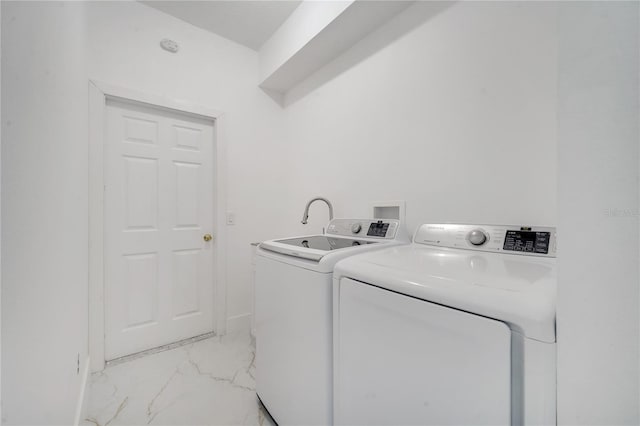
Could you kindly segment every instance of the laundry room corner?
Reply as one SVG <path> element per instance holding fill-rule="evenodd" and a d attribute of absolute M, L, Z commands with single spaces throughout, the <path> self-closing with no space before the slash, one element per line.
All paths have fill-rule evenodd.
<path fill-rule="evenodd" d="M 485 424 L 523 426 L 640 425 L 640 1 L 199 0 L 0 1 L 0 7 L 0 425 L 199 425 L 308 426 Z"/>

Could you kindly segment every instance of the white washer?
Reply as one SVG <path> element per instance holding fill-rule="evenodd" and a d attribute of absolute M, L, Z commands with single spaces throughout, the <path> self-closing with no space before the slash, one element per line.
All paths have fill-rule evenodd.
<path fill-rule="evenodd" d="M 256 261 L 256 388 L 258 396 L 278 425 L 327 425 L 332 423 L 332 272 L 336 262 L 351 255 L 409 242 L 397 220 L 351 219 L 334 219 L 329 224 L 325 234 L 299 237 L 264 242 L 259 246 Z"/>
<path fill-rule="evenodd" d="M 334 275 L 334 424 L 339 425 L 553 425 L 556 421 L 556 354 L 555 309 L 556 291 L 555 228 L 475 225 L 426 224 L 418 228 L 412 244 L 351 257 L 337 263 Z"/>

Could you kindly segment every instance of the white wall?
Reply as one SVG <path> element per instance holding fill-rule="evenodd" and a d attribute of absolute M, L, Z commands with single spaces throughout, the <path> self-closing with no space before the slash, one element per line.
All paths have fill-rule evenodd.
<path fill-rule="evenodd" d="M 282 213 L 288 221 L 291 233 L 320 231 L 327 219 L 326 207 L 318 205 L 312 208 L 307 228 L 299 224 L 304 203 L 313 196 L 324 195 L 333 201 L 337 216 L 370 216 L 369 203 L 373 201 L 407 200 L 407 226 L 411 233 L 421 222 L 455 222 L 556 225 L 556 43 L 555 10 L 553 4 L 510 3 L 444 3 L 421 2 L 412 6 L 318 73 L 324 80 L 319 84 L 317 75 L 301 85 L 303 95 L 289 94 L 289 106 L 284 110 L 288 144 L 285 165 L 292 178 Z"/>
<path fill-rule="evenodd" d="M 283 190 L 287 175 L 268 160 L 282 156 L 282 118 L 280 108 L 257 87 L 259 68 L 257 52 L 188 24 L 137 2 L 88 2 L 88 56 L 89 78 L 145 93 L 191 102 L 225 112 L 226 128 L 225 138 L 228 151 L 228 209 L 236 213 L 237 225 L 227 227 L 228 288 L 227 293 L 227 311 L 230 329 L 249 326 L 251 302 L 249 293 L 251 242 L 268 237 L 264 224 L 272 223 L 278 226 L 280 213 L 273 201 L 273 195 L 282 194 L 278 199 L 284 198 Z M 169 38 L 178 42 L 180 49 L 176 55 L 160 49 L 159 43 L 162 38 Z"/>
<path fill-rule="evenodd" d="M 85 17 L 83 4 L 39 3 L 15 3 L 2 1 L 2 10 L 2 254 L 2 406 L 3 424 L 69 424 L 73 421 L 87 355 L 87 92 L 85 68 Z"/>
<path fill-rule="evenodd" d="M 580 2 L 562 4 L 559 9 L 559 144 L 558 149 L 559 209 L 558 366 L 558 424 L 639 424 L 638 408 L 639 311 L 638 232 L 639 170 L 638 166 L 640 73 L 639 6 L 637 2 Z"/>

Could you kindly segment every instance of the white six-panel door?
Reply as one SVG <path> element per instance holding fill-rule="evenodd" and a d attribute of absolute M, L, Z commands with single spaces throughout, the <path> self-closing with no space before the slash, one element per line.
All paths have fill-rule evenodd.
<path fill-rule="evenodd" d="M 107 101 L 105 149 L 105 257 L 104 261 L 105 299 L 105 359 L 109 360 L 209 332 L 214 330 L 214 250 L 215 238 L 208 242 L 203 238 L 207 234 L 214 235 L 214 145 L 213 122 L 198 117 L 135 103 Z"/>

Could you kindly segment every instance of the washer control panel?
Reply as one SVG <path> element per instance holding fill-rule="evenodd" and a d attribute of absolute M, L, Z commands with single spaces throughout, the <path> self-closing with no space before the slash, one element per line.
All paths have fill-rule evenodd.
<path fill-rule="evenodd" d="M 332 219 L 328 226 L 326 233 L 328 234 L 353 237 L 353 236 L 377 238 L 380 239 L 394 239 L 398 236 L 399 221 L 391 219 Z"/>
<path fill-rule="evenodd" d="M 390 223 L 381 220 L 374 223 L 370 223 L 369 228 L 368 226 L 367 236 L 376 237 L 385 237 L 389 229 Z"/>
<path fill-rule="evenodd" d="M 527 253 L 548 254 L 550 247 L 551 233 L 542 231 L 518 230 L 507 230 L 505 236 L 503 247 L 503 250 L 508 251 L 513 251 Z"/>
<path fill-rule="evenodd" d="M 556 253 L 556 230 L 552 227 L 493 225 L 445 224 L 424 224 L 419 227 L 414 236 L 414 243 L 445 247 L 494 252 L 500 252 L 524 255 L 555 257 Z"/>

